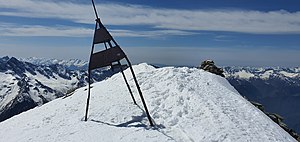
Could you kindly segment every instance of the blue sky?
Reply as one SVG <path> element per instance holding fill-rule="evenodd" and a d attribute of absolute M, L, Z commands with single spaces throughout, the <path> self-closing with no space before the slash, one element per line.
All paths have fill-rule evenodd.
<path fill-rule="evenodd" d="M 188 0 L 184 1 L 180 0 L 111 0 L 107 1 L 95 0 L 101 20 L 135 64 L 142 62 L 172 65 L 191 65 L 196 66 L 206 59 L 214 59 L 217 65 L 226 66 L 282 66 L 289 67 L 300 66 L 300 0 L 294 0 Z M 11 1 L 0 0 L 0 56 L 31 57 L 37 57 L 67 59 L 75 58 L 87 60 L 90 52 L 95 18 L 90 0 L 15 0 Z"/>

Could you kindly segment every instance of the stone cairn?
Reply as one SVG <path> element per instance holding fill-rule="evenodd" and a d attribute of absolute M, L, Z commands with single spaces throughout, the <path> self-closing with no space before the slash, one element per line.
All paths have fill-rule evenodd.
<path fill-rule="evenodd" d="M 225 77 L 224 73 L 223 75 L 224 72 L 222 68 L 219 68 L 215 65 L 213 60 L 206 60 L 204 61 L 203 61 L 199 67 L 197 68 L 199 68 L 212 73 L 220 76 Z"/>

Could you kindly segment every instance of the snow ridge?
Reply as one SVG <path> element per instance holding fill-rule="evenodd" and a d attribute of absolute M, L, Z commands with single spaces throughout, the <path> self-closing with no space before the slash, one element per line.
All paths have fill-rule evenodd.
<path fill-rule="evenodd" d="M 76 90 L 73 95 L 64 99 L 57 99 L 44 105 L 21 114 L 1 123 L 0 136 L 7 141 L 30 141 L 34 142 L 42 141 L 46 142 L 55 141 L 192 141 L 260 141 L 269 142 L 279 141 L 286 142 L 295 140 L 276 124 L 260 111 L 239 95 L 237 91 L 223 78 L 204 71 L 193 68 L 181 67 L 183 68 L 168 67 L 156 69 L 146 64 L 139 64 L 134 67 L 138 80 L 142 90 L 151 115 L 156 124 L 157 128 L 150 128 L 145 114 L 141 108 L 134 105 L 129 94 L 121 74 L 119 73 L 106 80 L 93 84 L 91 99 L 89 119 L 87 122 L 83 122 L 86 94 L 86 87 Z M 134 83 L 129 71 L 128 69 L 124 73 L 129 77 L 130 87 L 134 88 Z M 133 90 L 134 94 L 139 106 L 143 106 L 138 98 L 137 90 Z"/>

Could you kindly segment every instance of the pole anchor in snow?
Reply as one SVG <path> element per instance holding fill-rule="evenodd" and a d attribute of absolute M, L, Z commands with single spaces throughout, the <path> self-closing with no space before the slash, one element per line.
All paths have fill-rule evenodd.
<path fill-rule="evenodd" d="M 135 75 L 134 71 L 130 62 L 127 56 L 126 55 L 102 23 L 99 17 L 98 16 L 94 1 L 92 0 L 92 2 L 94 10 L 96 17 L 96 22 L 95 26 L 94 35 L 90 57 L 88 71 L 88 95 L 87 100 L 85 117 L 85 121 L 87 121 L 88 113 L 90 98 L 91 90 L 90 92 L 91 84 L 91 71 L 95 69 L 104 67 L 109 66 L 116 68 L 114 67 L 119 67 L 121 71 L 126 84 L 134 104 L 136 104 L 136 102 L 123 70 L 123 65 L 121 65 L 120 61 L 124 59 L 126 60 L 129 67 L 134 80 L 136 86 L 147 116 L 148 119 L 151 126 L 154 126 L 145 101 L 141 90 Z M 99 51 L 94 53 L 94 49 L 96 44 L 104 44 L 105 48 L 105 50 Z"/>

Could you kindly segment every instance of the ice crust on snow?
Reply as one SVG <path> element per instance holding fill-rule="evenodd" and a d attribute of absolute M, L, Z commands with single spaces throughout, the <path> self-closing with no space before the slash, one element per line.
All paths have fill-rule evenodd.
<path fill-rule="evenodd" d="M 121 74 L 119 73 L 106 80 L 92 84 L 91 99 L 88 121 L 83 122 L 87 92 L 85 87 L 79 89 L 71 96 L 64 99 L 57 99 L 42 106 L 33 109 L 0 123 L 0 137 L 7 142 L 22 141 L 38 142 L 69 141 L 151 141 L 205 141 L 251 141 L 255 142 L 258 141 L 271 142 L 278 141 L 286 142 L 295 140 L 287 133 L 260 111 L 239 95 L 237 91 L 223 78 L 195 68 L 190 68 L 184 67 L 180 68 L 168 67 L 156 69 L 144 63 L 134 66 L 134 70 L 136 74 L 151 115 L 156 124 L 156 128 L 151 128 L 146 117 L 136 89 L 132 90 L 139 106 L 134 105 Z M 135 88 L 129 69 L 125 73 L 132 88 Z"/>

